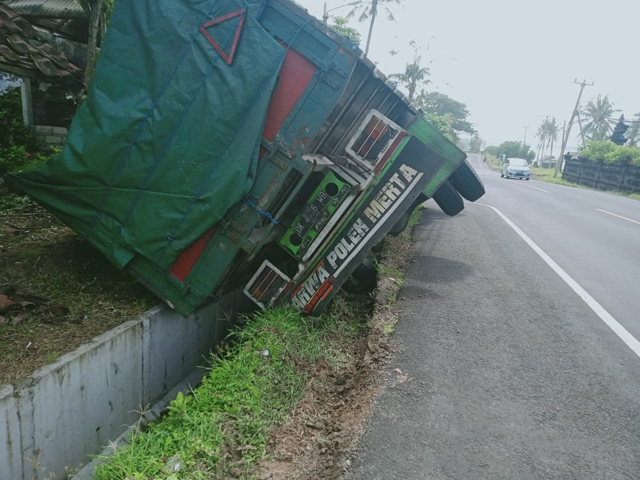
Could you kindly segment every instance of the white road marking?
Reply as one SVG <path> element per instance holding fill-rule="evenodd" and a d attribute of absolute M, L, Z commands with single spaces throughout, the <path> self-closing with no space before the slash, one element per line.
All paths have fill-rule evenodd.
<path fill-rule="evenodd" d="M 603 307 L 590 295 L 570 276 L 516 225 L 498 209 L 490 205 L 478 203 L 476 201 L 475 205 L 482 205 L 490 208 L 495 212 L 526 242 L 555 272 L 572 290 L 580 296 L 583 300 L 618 337 L 640 358 L 640 342 L 627 330 Z"/>
<path fill-rule="evenodd" d="M 534 189 L 547 193 L 551 193 L 550 192 L 540 188 L 533 186 L 524 184 L 523 186 Z"/>
<path fill-rule="evenodd" d="M 633 223 L 640 225 L 640 221 L 638 221 L 619 215 L 609 212 L 605 210 L 599 209 L 595 209 L 598 211 L 615 217 L 626 220 Z"/>

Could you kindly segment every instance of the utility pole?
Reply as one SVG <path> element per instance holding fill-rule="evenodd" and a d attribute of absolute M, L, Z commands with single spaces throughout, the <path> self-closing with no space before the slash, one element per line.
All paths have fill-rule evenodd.
<path fill-rule="evenodd" d="M 578 123 L 580 130 L 580 134 L 582 142 L 583 146 L 585 142 L 585 140 L 584 131 L 581 119 L 581 116 L 579 112 L 577 116 Z"/>
<path fill-rule="evenodd" d="M 372 0 L 371 10 L 370 11 L 371 19 L 366 45 L 365 52 L 365 56 L 368 55 L 372 34 L 377 14 L 377 10 L 378 0 Z"/>
<path fill-rule="evenodd" d="M 581 82 L 577 82 L 577 77 L 574 81 L 575 84 L 579 84 L 581 86 L 577 101 L 570 119 L 569 122 L 566 134 L 564 136 L 559 157 L 556 166 L 553 177 L 556 178 L 558 174 L 562 169 L 563 158 L 570 134 L 573 122 L 575 118 L 578 114 L 581 99 L 585 86 L 594 86 L 594 81 L 590 84 L 586 83 L 586 79 Z"/>
<path fill-rule="evenodd" d="M 561 145 L 563 145 L 565 143 L 565 139 L 566 129 L 567 124 L 566 119 L 563 124 L 562 135 Z M 553 151 L 551 154 L 551 155 L 553 159 Z M 558 162 L 560 161 L 558 158 Z M 557 164 L 558 164 L 557 162 L 556 166 L 557 168 Z"/>
<path fill-rule="evenodd" d="M 523 146 L 526 145 L 527 131 L 529 127 L 530 126 L 524 126 L 525 134 L 524 132 Z"/>
<path fill-rule="evenodd" d="M 342 8 L 346 6 L 354 6 L 359 5 L 363 3 L 367 3 L 367 1 L 365 0 L 357 0 L 329 9 L 327 9 L 327 2 L 324 2 L 323 21 L 324 25 L 328 24 L 329 16 L 329 12 Z M 378 0 L 376 0 L 377 3 Z"/>
<path fill-rule="evenodd" d="M 22 108 L 23 114 L 23 119 L 24 125 L 29 127 L 34 125 L 33 105 L 31 83 L 30 78 L 24 77 L 23 82 L 21 86 Z"/>

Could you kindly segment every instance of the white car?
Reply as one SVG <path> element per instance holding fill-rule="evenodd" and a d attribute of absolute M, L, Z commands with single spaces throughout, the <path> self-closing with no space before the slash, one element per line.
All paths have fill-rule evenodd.
<path fill-rule="evenodd" d="M 502 170 L 501 177 L 507 178 L 516 178 L 521 179 L 530 180 L 531 171 L 527 160 L 520 158 L 510 158 L 505 161 Z"/>

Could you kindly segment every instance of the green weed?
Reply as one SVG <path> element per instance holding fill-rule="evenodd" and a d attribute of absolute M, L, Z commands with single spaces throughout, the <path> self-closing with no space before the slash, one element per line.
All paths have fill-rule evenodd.
<path fill-rule="evenodd" d="M 266 444 L 272 429 L 286 420 L 293 407 L 301 398 L 307 377 L 314 365 L 323 358 L 329 365 L 339 366 L 349 361 L 349 354 L 340 347 L 358 334 L 362 324 L 345 317 L 347 305 L 339 299 L 332 313 L 318 319 L 302 318 L 299 313 L 289 309 L 276 309 L 261 313 L 251 318 L 244 327 L 233 332 L 234 340 L 227 349 L 213 357 L 211 366 L 201 385 L 189 396 L 179 394 L 169 407 L 169 412 L 163 421 L 151 425 L 147 431 L 134 433 L 128 444 L 115 450 L 114 455 L 96 469 L 95 480 L 110 480 L 159 478 L 194 479 L 229 478 L 230 469 L 240 469 L 246 473 L 250 471 L 252 463 L 266 454 Z"/>
<path fill-rule="evenodd" d="M 397 315 L 393 315 L 392 317 L 387 320 L 383 326 L 383 331 L 386 336 L 388 336 L 394 333 L 396 324 L 398 323 L 398 319 Z"/>
<path fill-rule="evenodd" d="M 407 224 L 408 229 L 411 229 L 417 225 L 418 225 L 422 217 L 422 211 L 424 208 L 424 204 L 421 204 L 416 207 L 412 213 L 409 220 L 408 225 Z"/>

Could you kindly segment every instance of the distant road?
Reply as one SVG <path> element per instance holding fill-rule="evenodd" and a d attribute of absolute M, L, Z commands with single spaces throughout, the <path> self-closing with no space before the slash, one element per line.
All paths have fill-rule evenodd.
<path fill-rule="evenodd" d="M 640 343 L 640 222 L 640 202 L 602 193 L 532 181 L 505 180 L 472 156 L 471 161 L 487 186 L 487 195 L 454 218 L 448 218 L 431 201 L 416 231 L 414 261 L 408 268 L 398 304 L 400 315 L 393 340 L 399 348 L 385 369 L 383 391 L 377 396 L 361 442 L 346 478 L 350 480 L 539 480 L 627 480 L 640 478 Z"/>
<path fill-rule="evenodd" d="M 638 339 L 640 339 L 640 201 L 607 193 L 546 183 L 533 180 L 529 181 L 501 178 L 500 174 L 489 169 L 477 155 L 470 155 L 470 161 L 487 187 L 487 193 L 480 202 L 497 207 L 520 228 L 611 314 Z M 526 247 L 519 243 L 514 252 Z"/>

